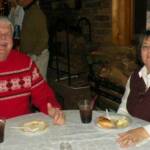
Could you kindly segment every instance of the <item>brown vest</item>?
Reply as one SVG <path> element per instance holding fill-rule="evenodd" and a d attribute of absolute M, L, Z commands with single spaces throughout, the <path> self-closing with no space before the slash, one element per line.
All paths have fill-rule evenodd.
<path fill-rule="evenodd" d="M 147 91 L 146 88 L 146 86 L 142 77 L 141 79 L 138 74 L 139 70 L 137 71 L 136 71 L 132 74 L 130 82 L 130 90 L 131 90 L 127 100 L 127 109 L 128 111 L 131 115 L 147 121 L 150 121 L 150 87 Z"/>

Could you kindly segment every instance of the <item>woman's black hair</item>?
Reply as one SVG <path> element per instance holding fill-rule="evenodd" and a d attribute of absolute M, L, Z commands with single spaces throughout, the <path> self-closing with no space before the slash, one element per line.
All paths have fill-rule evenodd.
<path fill-rule="evenodd" d="M 144 65 L 141 57 L 141 51 L 144 39 L 150 37 L 150 30 L 145 30 L 140 36 L 139 38 L 137 48 L 136 46 L 137 52 L 137 61 L 138 65 L 143 66 Z"/>

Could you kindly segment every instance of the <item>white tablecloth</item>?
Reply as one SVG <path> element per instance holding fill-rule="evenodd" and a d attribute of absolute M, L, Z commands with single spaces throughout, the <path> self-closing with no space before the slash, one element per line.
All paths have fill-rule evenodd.
<path fill-rule="evenodd" d="M 49 116 L 46 115 L 42 113 L 35 113 L 18 117 L 6 120 L 5 137 L 4 143 L 0 143 L 0 150 L 59 150 L 60 148 L 60 143 L 63 142 L 68 142 L 72 145 L 72 149 L 75 150 L 119 150 L 121 149 L 117 143 L 116 144 L 116 140 L 118 133 L 125 131 L 132 128 L 138 127 L 142 125 L 147 124 L 147 122 L 134 118 L 132 118 L 132 121 L 129 127 L 122 129 L 102 129 L 96 126 L 95 121 L 96 117 L 98 117 L 102 112 L 98 112 L 94 111 L 93 114 L 93 119 L 91 123 L 89 124 L 82 124 L 80 120 L 79 111 L 77 110 L 67 110 L 69 111 L 65 111 L 66 121 L 65 125 L 61 126 L 53 125 L 52 121 Z M 47 131 L 40 134 L 30 135 L 26 134 L 18 129 L 13 129 L 10 127 L 18 126 L 27 121 L 38 119 L 46 121 L 48 123 L 49 127 Z M 149 150 L 150 148 L 150 141 L 138 147 L 129 148 L 129 149 L 136 150 Z"/>

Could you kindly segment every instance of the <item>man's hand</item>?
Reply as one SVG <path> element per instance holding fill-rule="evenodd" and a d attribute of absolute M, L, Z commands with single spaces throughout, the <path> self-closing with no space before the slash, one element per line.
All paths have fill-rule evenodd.
<path fill-rule="evenodd" d="M 120 145 L 121 147 L 126 148 L 130 146 L 133 146 L 142 141 L 150 137 L 150 136 L 143 127 L 138 128 L 134 129 L 133 129 L 123 133 L 119 134 L 119 139 L 118 137 L 117 141 Z"/>
<path fill-rule="evenodd" d="M 64 117 L 64 113 L 58 108 L 51 107 L 53 106 L 49 103 L 48 102 L 47 107 L 49 116 L 53 118 L 53 123 L 59 125 L 63 125 L 65 121 Z"/>

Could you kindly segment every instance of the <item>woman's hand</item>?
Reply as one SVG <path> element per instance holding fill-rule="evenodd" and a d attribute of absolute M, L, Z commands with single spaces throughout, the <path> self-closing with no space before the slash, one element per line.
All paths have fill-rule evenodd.
<path fill-rule="evenodd" d="M 126 148 L 130 146 L 136 145 L 138 143 L 150 137 L 150 136 L 143 127 L 138 128 L 134 129 L 133 129 L 123 133 L 119 134 L 119 139 L 118 137 L 117 141 L 120 145 L 121 147 Z"/>
<path fill-rule="evenodd" d="M 48 102 L 47 107 L 49 116 L 53 118 L 53 123 L 59 125 L 63 125 L 65 121 L 64 113 L 58 108 L 51 107 L 53 106 L 49 103 Z"/>

